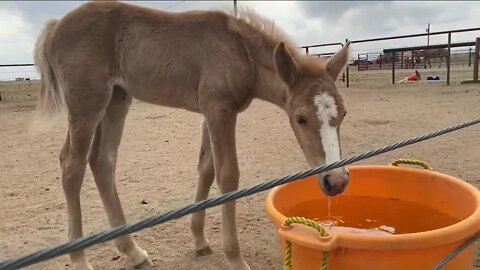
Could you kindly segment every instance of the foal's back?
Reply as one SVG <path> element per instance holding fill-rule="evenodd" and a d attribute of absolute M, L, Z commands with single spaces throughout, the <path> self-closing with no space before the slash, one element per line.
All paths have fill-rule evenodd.
<path fill-rule="evenodd" d="M 52 57 L 52 65 L 62 78 L 69 83 L 81 82 L 93 76 L 98 80 L 106 80 L 109 85 L 122 87 L 129 95 L 144 101 L 161 105 L 183 108 L 194 111 L 203 112 L 205 105 L 201 100 L 211 100 L 211 96 L 226 98 L 234 105 L 241 107 L 248 99 L 248 77 L 252 72 L 245 43 L 235 27 L 235 19 L 225 13 L 213 11 L 170 13 L 117 2 L 90 2 L 66 15 L 57 25 L 48 52 Z"/>

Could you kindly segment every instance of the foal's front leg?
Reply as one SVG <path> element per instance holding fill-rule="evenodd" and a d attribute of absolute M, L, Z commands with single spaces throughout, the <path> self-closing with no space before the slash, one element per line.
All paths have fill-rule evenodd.
<path fill-rule="evenodd" d="M 219 187 L 222 193 L 226 193 L 237 190 L 239 185 L 239 170 L 236 152 L 235 140 L 236 112 L 230 112 L 221 110 L 207 115 L 207 122 L 214 159 L 215 171 Z M 244 260 L 241 252 L 237 234 L 236 221 L 236 202 L 232 201 L 222 205 L 223 229 L 223 246 L 225 255 L 232 269 L 237 270 L 249 270 L 250 268 Z"/>
<path fill-rule="evenodd" d="M 207 199 L 209 191 L 214 179 L 215 175 L 212 150 L 211 151 L 210 137 L 206 121 L 202 121 L 202 134 L 198 165 L 198 175 L 199 179 L 195 199 L 196 202 Z M 190 227 L 195 243 L 195 247 L 196 255 L 201 256 L 212 254 L 212 251 L 204 233 L 205 217 L 205 209 L 192 214 L 191 219 L 191 227 Z"/>

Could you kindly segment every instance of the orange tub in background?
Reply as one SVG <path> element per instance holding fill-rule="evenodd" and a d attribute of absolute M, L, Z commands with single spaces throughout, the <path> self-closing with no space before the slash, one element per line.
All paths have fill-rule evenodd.
<path fill-rule="evenodd" d="M 473 186 L 460 179 L 433 171 L 406 167 L 386 166 L 349 166 L 350 178 L 349 185 L 344 193 L 331 199 L 331 216 L 338 215 L 343 222 L 338 226 L 366 228 L 384 225 L 395 228 L 395 234 L 371 235 L 344 232 L 328 231 L 328 237 L 321 237 L 316 230 L 301 224 L 294 224 L 289 227 L 281 226 L 288 217 L 297 216 L 312 219 L 325 217 L 328 210 L 328 200 L 317 185 L 315 176 L 289 183 L 272 189 L 268 195 L 266 202 L 267 213 L 278 229 L 278 235 L 283 259 L 285 252 L 285 242 L 287 238 L 292 244 L 292 270 L 320 270 L 323 251 L 329 251 L 327 270 L 424 270 L 431 269 L 454 249 L 480 231 L 480 192 Z M 441 269 L 447 270 L 464 270 L 473 268 L 474 245 L 471 245 Z"/>

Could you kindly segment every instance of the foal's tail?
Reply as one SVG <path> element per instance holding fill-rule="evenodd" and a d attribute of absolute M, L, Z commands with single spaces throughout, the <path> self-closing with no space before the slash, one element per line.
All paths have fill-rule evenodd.
<path fill-rule="evenodd" d="M 40 35 L 37 40 L 34 51 L 34 63 L 41 76 L 41 80 L 40 91 L 37 103 L 35 119 L 33 124 L 36 129 L 40 128 L 40 124 L 44 124 L 48 121 L 51 121 L 53 117 L 64 111 L 65 104 L 64 95 L 59 86 L 47 54 L 47 49 L 50 43 L 56 26 L 58 21 L 56 20 L 50 20 L 45 25 Z"/>

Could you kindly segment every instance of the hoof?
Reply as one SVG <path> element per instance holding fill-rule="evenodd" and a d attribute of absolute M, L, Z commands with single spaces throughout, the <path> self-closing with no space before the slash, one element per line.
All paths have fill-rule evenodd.
<path fill-rule="evenodd" d="M 196 256 L 204 256 L 211 255 L 213 253 L 212 249 L 208 246 L 204 248 L 199 250 L 196 250 Z"/>
<path fill-rule="evenodd" d="M 141 263 L 134 266 L 133 269 L 138 270 L 147 270 L 152 269 L 153 264 L 150 259 L 146 259 L 145 261 L 141 262 Z"/>

